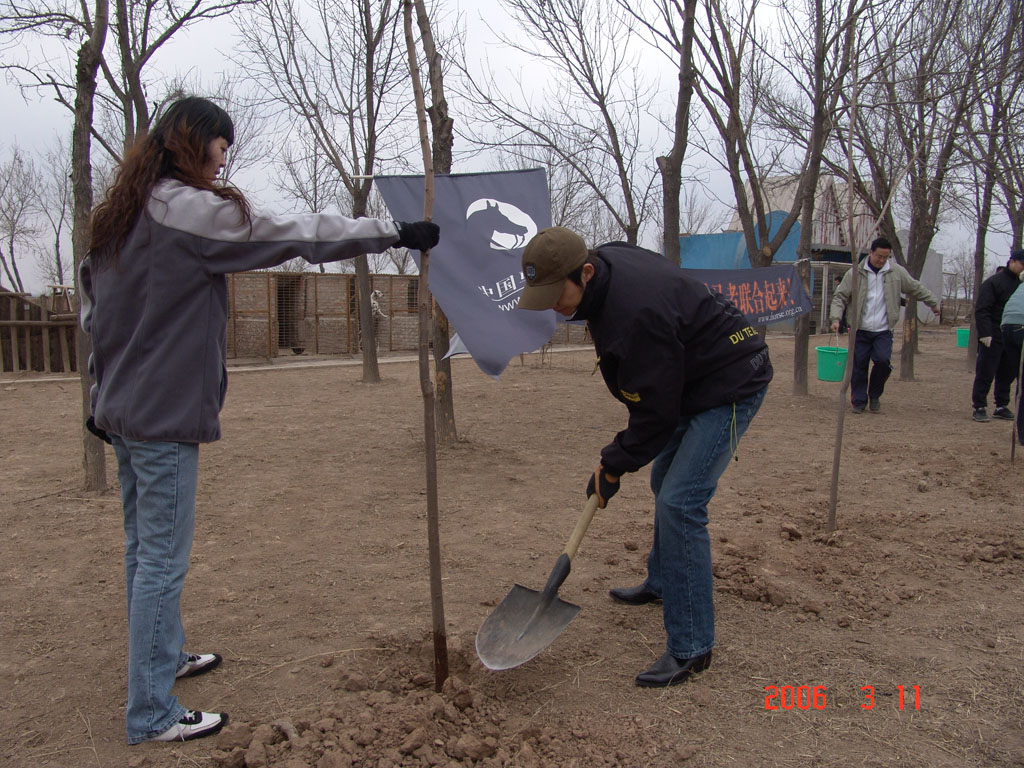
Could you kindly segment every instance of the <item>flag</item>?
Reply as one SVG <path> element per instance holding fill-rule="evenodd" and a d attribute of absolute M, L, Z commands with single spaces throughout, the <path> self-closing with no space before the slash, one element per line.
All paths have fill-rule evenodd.
<path fill-rule="evenodd" d="M 709 270 L 687 269 L 688 274 L 703 282 L 711 289 L 721 294 L 737 307 L 753 325 L 763 325 L 786 320 L 811 311 L 812 303 L 793 264 L 737 270 Z"/>
<path fill-rule="evenodd" d="M 429 288 L 468 351 L 483 372 L 497 378 L 514 356 L 538 349 L 550 340 L 555 328 L 555 312 L 517 312 L 518 301 L 525 283 L 521 267 L 522 250 L 536 232 L 551 225 L 550 204 L 544 170 L 536 169 L 523 171 L 435 176 L 433 221 L 440 226 L 440 243 L 430 251 Z M 373 179 L 393 218 L 402 222 L 422 219 L 424 196 L 424 176 L 377 176 Z"/>

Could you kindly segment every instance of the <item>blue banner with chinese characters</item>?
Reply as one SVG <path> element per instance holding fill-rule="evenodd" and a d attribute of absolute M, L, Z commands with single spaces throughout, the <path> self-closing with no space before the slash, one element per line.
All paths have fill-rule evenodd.
<path fill-rule="evenodd" d="M 687 274 L 703 282 L 711 289 L 721 294 L 742 311 L 752 325 L 763 325 L 787 320 L 811 311 L 812 303 L 793 264 L 741 270 L 687 270 Z"/>
<path fill-rule="evenodd" d="M 472 174 L 436 175 L 434 183 L 435 199 L 433 220 L 440 226 L 440 243 L 430 251 L 429 287 L 468 352 L 482 371 L 497 378 L 514 356 L 536 350 L 549 341 L 555 330 L 555 312 L 516 311 L 524 283 L 521 264 L 522 249 L 538 231 L 551 225 L 550 204 L 544 170 L 540 169 L 522 171 Z M 423 218 L 424 176 L 378 176 L 373 180 L 393 217 L 403 222 Z"/>

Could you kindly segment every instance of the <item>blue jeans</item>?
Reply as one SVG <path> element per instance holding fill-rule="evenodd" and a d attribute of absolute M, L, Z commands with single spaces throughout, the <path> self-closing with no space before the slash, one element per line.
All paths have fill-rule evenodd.
<path fill-rule="evenodd" d="M 855 339 L 853 366 L 851 372 L 851 401 L 854 406 L 866 406 L 869 399 L 880 398 L 884 390 L 884 386 L 892 371 L 890 361 L 893 343 L 893 334 L 891 330 L 879 332 L 858 330 Z M 868 372 L 869 362 L 873 363 L 869 377 Z"/>
<path fill-rule="evenodd" d="M 668 652 L 679 658 L 690 658 L 708 652 L 714 644 L 713 580 L 707 506 L 738 444 L 765 397 L 766 389 L 732 405 L 720 406 L 682 419 L 668 443 L 651 465 L 651 488 L 655 495 L 654 541 L 648 560 L 647 588 L 662 596 Z"/>
<path fill-rule="evenodd" d="M 188 567 L 194 527 L 198 464 L 198 444 L 138 441 L 111 436 L 117 460 L 124 515 L 125 553 L 129 637 L 128 692 L 126 711 L 127 740 L 131 744 L 142 742 L 169 729 L 186 711 L 171 694 L 176 671 L 186 658 L 183 649 L 185 638 L 180 612 L 180 597 Z"/>

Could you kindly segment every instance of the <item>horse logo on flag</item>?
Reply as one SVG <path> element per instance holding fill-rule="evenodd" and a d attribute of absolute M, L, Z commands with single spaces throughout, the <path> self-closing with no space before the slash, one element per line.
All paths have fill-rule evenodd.
<path fill-rule="evenodd" d="M 551 214 L 545 173 L 541 168 L 512 172 L 436 175 L 434 220 L 441 228 L 441 242 L 431 250 L 429 287 L 458 336 L 481 370 L 496 378 L 515 355 L 540 349 L 555 333 L 555 312 L 515 312 L 524 283 L 521 261 L 522 249 L 539 230 L 550 226 Z M 423 214 L 423 176 L 376 176 L 374 181 L 393 218 L 400 221 L 415 220 Z"/>

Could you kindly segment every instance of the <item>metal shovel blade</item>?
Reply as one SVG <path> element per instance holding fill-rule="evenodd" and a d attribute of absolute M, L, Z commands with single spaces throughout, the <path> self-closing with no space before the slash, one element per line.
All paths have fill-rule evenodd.
<path fill-rule="evenodd" d="M 504 599 L 486 619 L 477 634 L 476 641 L 477 654 L 486 667 L 493 670 L 509 669 L 527 662 L 550 645 L 580 611 L 580 607 L 562 600 L 556 594 L 570 572 L 571 562 L 598 506 L 599 499 L 596 494 L 589 497 L 584 511 L 578 520 L 564 552 L 558 558 L 543 591 L 538 592 L 516 584 Z"/>
<path fill-rule="evenodd" d="M 516 584 L 504 599 L 484 622 L 477 634 L 476 641 L 477 654 L 486 667 L 492 670 L 504 670 L 516 667 L 530 660 L 550 645 L 582 609 L 557 597 L 546 600 L 544 593 Z"/>

